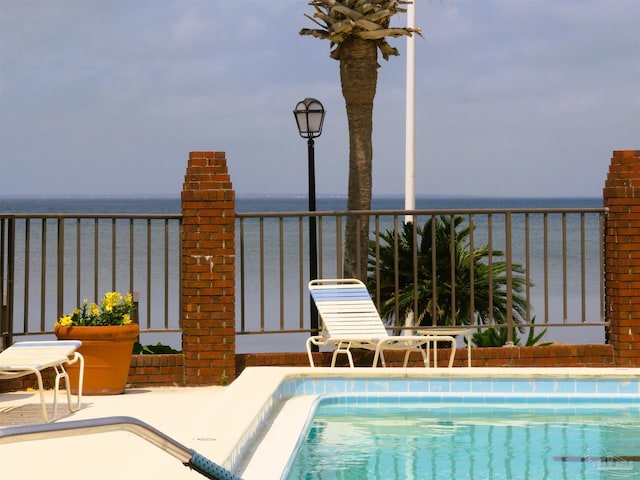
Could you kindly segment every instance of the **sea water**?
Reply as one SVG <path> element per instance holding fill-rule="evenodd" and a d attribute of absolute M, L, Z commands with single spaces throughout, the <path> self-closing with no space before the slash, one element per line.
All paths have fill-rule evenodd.
<path fill-rule="evenodd" d="M 153 197 L 141 196 L 85 197 L 0 197 L 0 214 L 15 213 L 91 213 L 112 214 L 123 213 L 146 214 L 181 214 L 180 198 L 171 196 Z M 427 209 L 502 209 L 597 208 L 602 207 L 602 198 L 503 198 L 481 197 L 425 197 L 416 197 L 416 210 Z M 302 195 L 278 196 L 248 195 L 238 195 L 236 202 L 236 212 L 301 212 L 308 211 L 308 198 Z M 347 199 L 342 196 L 318 196 L 316 203 L 316 211 L 346 211 Z M 372 210 L 404 210 L 404 198 L 397 196 L 383 196 L 372 199 Z"/>

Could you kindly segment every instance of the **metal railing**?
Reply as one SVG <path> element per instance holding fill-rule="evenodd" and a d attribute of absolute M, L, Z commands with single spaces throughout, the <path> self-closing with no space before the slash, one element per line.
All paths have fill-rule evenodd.
<path fill-rule="evenodd" d="M 509 209 L 378 211 L 354 212 L 318 212 L 314 214 L 318 224 L 318 272 L 320 278 L 341 278 L 344 255 L 344 226 L 348 215 L 369 216 L 370 236 L 375 254 L 370 260 L 370 274 L 375 279 L 370 287 L 379 310 L 387 299 L 380 296 L 377 286 L 381 280 L 379 252 L 383 233 L 389 232 L 394 240 L 388 247 L 392 248 L 396 262 L 401 241 L 397 232 L 402 231 L 405 215 L 412 215 L 416 227 L 412 231 L 413 246 L 418 243 L 418 228 L 438 218 L 453 219 L 461 216 L 460 228 L 470 227 L 465 247 L 473 259 L 474 250 L 486 246 L 490 254 L 483 260 L 489 271 L 489 282 L 493 280 L 492 270 L 499 261 L 505 262 L 506 325 L 512 324 L 512 285 L 515 267 L 521 267 L 525 287 L 522 295 L 527 302 L 523 318 L 519 318 L 518 326 L 531 328 L 564 327 L 598 327 L 595 343 L 604 342 L 604 253 L 603 246 L 606 212 L 604 208 L 578 209 Z M 251 334 L 309 332 L 307 283 L 309 279 L 308 264 L 308 242 L 305 235 L 309 212 L 299 213 L 238 213 L 237 271 L 239 276 L 239 289 L 237 330 L 239 334 Z M 462 295 L 462 287 L 470 289 L 464 293 L 471 303 L 469 311 L 474 312 L 475 285 L 472 280 L 467 286 L 451 285 L 449 302 L 456 305 L 456 295 Z M 450 236 L 451 278 L 456 278 L 455 235 L 454 231 Z M 474 318 L 456 318 L 454 308 L 448 325 L 475 324 Z M 436 248 L 430 248 L 431 257 L 427 262 L 432 278 L 436 278 Z M 442 297 L 433 297 L 430 307 L 436 319 Z M 488 320 L 480 328 L 497 326 L 490 308 Z M 434 237 L 421 239 L 429 247 L 437 241 Z M 398 298 L 400 284 L 396 274 L 394 296 Z M 418 250 L 413 250 L 413 266 L 418 265 Z M 505 254 L 499 258 L 491 256 L 495 250 Z M 412 273 L 418 286 L 418 272 L 416 267 Z M 395 318 L 403 316 L 396 305 Z M 512 329 L 508 329 L 509 340 L 513 342 Z"/>
<path fill-rule="evenodd" d="M 0 215 L 0 297 L 3 301 L 0 311 L 0 325 L 5 345 L 10 344 L 14 336 L 51 334 L 55 321 L 75 308 L 85 299 L 97 303 L 106 291 L 132 292 L 138 306 L 137 315 L 142 333 L 179 332 L 181 221 L 181 215 L 77 214 L 27 215 Z"/>
<path fill-rule="evenodd" d="M 472 258 L 476 249 L 487 246 L 489 252 L 499 251 L 505 254 L 497 259 L 491 253 L 482 260 L 489 272 L 502 260 L 506 265 L 504 282 L 507 306 L 513 301 L 510 288 L 516 266 L 520 266 L 526 287 L 522 293 L 526 301 L 525 317 L 518 319 L 522 327 L 599 327 L 597 343 L 604 341 L 604 261 L 603 242 L 606 217 L 606 209 L 509 209 L 378 211 L 354 212 L 236 213 L 236 330 L 239 335 L 310 333 L 308 293 L 308 220 L 312 214 L 317 220 L 318 275 L 322 278 L 341 278 L 344 255 L 344 227 L 348 215 L 369 219 L 372 245 L 377 258 L 371 257 L 374 300 L 380 309 L 385 301 L 376 287 L 381 280 L 379 251 L 381 246 L 391 248 L 397 258 L 401 243 L 401 232 L 405 215 L 411 215 L 414 221 L 410 236 L 414 245 L 420 241 L 428 247 L 435 241 L 430 231 L 419 238 L 418 228 L 439 218 L 450 219 L 461 218 L 460 228 L 469 227 L 464 247 Z M 137 291 L 141 334 L 168 333 L 177 337 L 180 330 L 180 279 L 181 215 L 95 215 L 21 215 L 0 215 L 0 328 L 5 346 L 16 336 L 51 334 L 56 319 L 76 307 L 85 297 L 95 302 L 106 290 Z M 463 294 L 470 299 L 469 311 L 474 312 L 475 284 L 472 280 L 467 287 L 452 285 L 446 299 L 439 295 L 429 306 L 433 318 L 438 317 L 438 302 L 456 303 Z M 429 259 L 420 258 L 435 280 L 436 249 L 432 247 Z M 455 235 L 450 235 L 451 278 L 456 278 Z M 454 308 L 448 323 L 455 325 L 473 323 L 474 319 L 458 317 Z M 418 265 L 418 251 L 413 251 L 411 265 Z M 491 314 L 482 328 L 496 324 Z M 392 240 L 389 245 L 381 235 L 390 231 Z M 396 274 L 394 295 L 398 296 L 399 280 Z M 510 308 L 507 312 L 507 324 L 513 320 Z M 396 310 L 391 317 L 400 318 L 404 313 Z M 418 269 L 409 273 L 418 281 Z"/>

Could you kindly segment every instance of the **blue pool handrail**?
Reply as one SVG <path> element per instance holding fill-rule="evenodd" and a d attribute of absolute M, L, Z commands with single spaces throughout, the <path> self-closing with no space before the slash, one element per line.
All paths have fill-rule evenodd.
<path fill-rule="evenodd" d="M 45 424 L 9 427 L 0 429 L 0 444 L 51 438 L 56 438 L 90 434 L 114 431 L 128 431 L 148 441 L 181 461 L 183 464 L 211 480 L 243 480 L 231 471 L 199 454 L 194 450 L 188 448 L 152 426 L 134 417 L 120 416 Z"/>

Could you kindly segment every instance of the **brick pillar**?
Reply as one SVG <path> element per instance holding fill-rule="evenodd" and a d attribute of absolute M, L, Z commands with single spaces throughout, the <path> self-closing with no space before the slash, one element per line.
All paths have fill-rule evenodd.
<path fill-rule="evenodd" d="M 232 188 L 224 152 L 190 152 L 181 199 L 183 220 L 182 245 L 182 274 L 181 297 L 182 343 L 185 362 L 185 380 L 188 385 L 205 385 L 226 383 L 235 379 L 235 193 Z"/>
<path fill-rule="evenodd" d="M 609 211 L 605 236 L 605 271 L 606 319 L 610 322 L 609 341 L 613 348 L 614 359 L 616 366 L 627 366 L 640 367 L 640 150 L 614 151 L 603 191 L 604 205 Z"/>

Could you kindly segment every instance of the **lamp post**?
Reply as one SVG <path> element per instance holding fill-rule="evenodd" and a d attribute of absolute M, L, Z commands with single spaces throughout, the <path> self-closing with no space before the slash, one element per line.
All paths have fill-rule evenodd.
<path fill-rule="evenodd" d="M 308 139 L 308 180 L 309 212 L 316 212 L 315 178 L 314 139 L 321 135 L 325 112 L 324 108 L 318 100 L 311 98 L 306 98 L 297 104 L 293 113 L 295 117 L 300 136 Z M 309 270 L 310 280 L 316 279 L 318 275 L 317 246 L 316 219 L 315 215 L 310 215 L 309 220 Z M 311 335 L 317 335 L 319 330 L 318 315 L 317 309 L 313 301 L 310 301 L 311 331 Z M 313 346 L 314 351 L 318 351 L 318 346 Z"/>

